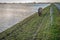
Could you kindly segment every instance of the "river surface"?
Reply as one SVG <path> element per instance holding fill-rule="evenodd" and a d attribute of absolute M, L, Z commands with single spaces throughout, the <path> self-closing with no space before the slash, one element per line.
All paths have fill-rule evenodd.
<path fill-rule="evenodd" d="M 49 5 L 51 4 L 0 4 L 0 32 L 2 32 L 11 27 L 15 24 L 23 20 L 29 16 L 35 13 L 35 11 L 36 13 L 39 7 L 40 7 L 44 8 Z"/>
<path fill-rule="evenodd" d="M 58 8 L 60 11 L 60 3 L 56 4 L 55 4 Z"/>

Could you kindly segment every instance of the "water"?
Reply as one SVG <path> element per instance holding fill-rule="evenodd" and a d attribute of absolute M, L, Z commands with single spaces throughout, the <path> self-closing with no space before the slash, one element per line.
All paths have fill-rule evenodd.
<path fill-rule="evenodd" d="M 21 21 L 27 17 L 31 15 L 36 12 L 37 12 L 38 8 L 40 7 L 44 8 L 49 5 L 51 4 L 0 4 L 0 32 L 2 32 L 7 29 L 14 25 L 15 24 Z"/>
<path fill-rule="evenodd" d="M 60 11 L 60 3 L 56 4 L 55 4 L 59 9 Z"/>

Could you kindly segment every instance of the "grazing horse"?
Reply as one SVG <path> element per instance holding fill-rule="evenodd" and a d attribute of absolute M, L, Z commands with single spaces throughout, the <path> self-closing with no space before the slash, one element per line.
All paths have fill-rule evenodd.
<path fill-rule="evenodd" d="M 38 12 L 39 17 L 42 13 L 42 8 L 39 8 L 38 11 Z"/>

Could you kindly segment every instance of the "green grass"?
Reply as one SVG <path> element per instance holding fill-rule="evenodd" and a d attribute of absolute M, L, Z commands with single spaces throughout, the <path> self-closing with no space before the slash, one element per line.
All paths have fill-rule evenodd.
<path fill-rule="evenodd" d="M 59 32 L 60 28 L 60 17 L 59 19 L 60 15 L 58 8 L 54 5 L 50 5 L 52 6 L 54 10 L 53 15 L 53 25 L 52 26 L 48 23 L 50 23 L 49 20 L 46 24 L 46 26 L 42 26 L 42 28 L 36 37 L 36 40 L 60 40 L 60 30 Z M 48 19 L 47 18 L 47 20 L 48 20 Z"/>
<path fill-rule="evenodd" d="M 59 33 L 60 25 L 60 17 L 59 19 L 60 16 L 58 8 L 54 5 L 51 5 L 43 9 L 42 15 L 40 16 L 38 16 L 37 12 L 29 17 L 20 22 L 8 29 L 1 33 L 0 34 L 0 40 L 60 40 L 59 37 L 60 39 L 60 31 Z M 52 27 L 50 24 L 50 7 L 52 6 L 54 10 L 53 15 L 54 18 L 52 19 L 54 19 Z M 37 33 L 37 31 L 38 31 L 38 32 Z M 35 34 L 37 35 L 34 35 Z"/>

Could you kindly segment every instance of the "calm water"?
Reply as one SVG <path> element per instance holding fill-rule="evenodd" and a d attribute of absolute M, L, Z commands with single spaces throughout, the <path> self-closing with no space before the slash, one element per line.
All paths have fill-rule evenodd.
<path fill-rule="evenodd" d="M 59 9 L 60 11 L 60 2 L 59 4 L 55 4 Z"/>
<path fill-rule="evenodd" d="M 37 12 L 38 8 L 40 7 L 44 8 L 49 5 L 51 4 L 0 4 L 0 32 L 1 32 L 9 28 L 15 24 L 21 21 L 27 17 L 31 15 L 35 12 Z"/>

